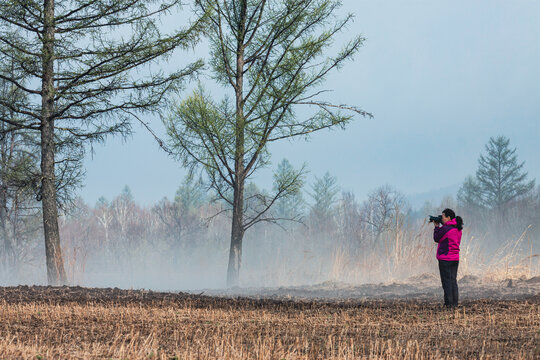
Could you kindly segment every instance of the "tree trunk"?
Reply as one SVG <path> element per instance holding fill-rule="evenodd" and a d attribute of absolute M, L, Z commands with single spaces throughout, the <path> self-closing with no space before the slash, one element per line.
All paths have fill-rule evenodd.
<path fill-rule="evenodd" d="M 56 201 L 55 171 L 54 157 L 55 153 L 54 120 L 53 116 L 54 108 L 54 32 L 54 0 L 44 0 L 44 7 L 43 55 L 42 64 L 43 68 L 42 79 L 42 100 L 41 123 L 41 167 L 42 177 L 41 188 L 43 216 L 48 285 L 62 285 L 66 283 L 66 276 L 60 243 L 58 220 L 58 213 Z"/>
<path fill-rule="evenodd" d="M 15 239 L 13 226 L 10 221 L 7 209 L 7 187 L 3 186 L 0 190 L 0 235 L 3 240 L 2 247 L 2 255 L 1 253 L 2 264 L 7 271 L 9 272 L 13 271 L 16 265 L 16 256 L 14 244 L 14 239 Z"/>
<path fill-rule="evenodd" d="M 235 89 L 236 107 L 235 111 L 236 119 L 236 131 L 235 135 L 236 139 L 235 154 L 235 177 L 233 207 L 233 214 L 231 234 L 231 240 L 227 278 L 227 287 L 239 286 L 239 273 L 241 265 L 242 249 L 242 245 L 244 230 L 243 218 L 245 169 L 244 165 L 245 147 L 245 122 L 243 108 L 244 104 L 243 93 L 244 51 L 245 22 L 246 18 L 247 5 L 246 1 L 241 1 L 240 6 L 240 20 L 237 36 L 236 80 Z"/>
<path fill-rule="evenodd" d="M 241 265 L 242 253 L 242 244 L 244 232 L 243 225 L 243 198 L 244 184 L 238 184 L 235 188 L 233 211 L 233 216 L 231 234 L 231 239 L 228 268 L 227 277 L 227 287 L 239 286 L 239 273 Z"/>

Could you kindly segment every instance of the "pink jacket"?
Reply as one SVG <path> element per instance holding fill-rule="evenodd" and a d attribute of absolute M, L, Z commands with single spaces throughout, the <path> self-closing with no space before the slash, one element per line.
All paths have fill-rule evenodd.
<path fill-rule="evenodd" d="M 456 219 L 452 219 L 444 224 L 443 226 L 434 229 L 434 241 L 438 243 L 437 254 L 436 256 L 438 260 L 453 261 L 459 261 L 460 242 L 462 236 L 462 232 L 456 228 L 457 224 Z"/>

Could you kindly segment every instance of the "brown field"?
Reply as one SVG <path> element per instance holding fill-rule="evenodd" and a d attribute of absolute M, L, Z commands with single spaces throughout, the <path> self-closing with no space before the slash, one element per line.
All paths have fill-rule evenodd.
<path fill-rule="evenodd" d="M 538 294 L 511 300 L 465 300 L 460 308 L 453 310 L 442 309 L 438 300 L 387 299 L 383 300 L 299 300 L 239 298 L 221 298 L 190 294 L 111 289 L 89 289 L 77 287 L 14 287 L 0 289 L 1 318 L 0 333 L 0 358 L 5 359 L 394 359 L 540 359 L 540 298 Z"/>

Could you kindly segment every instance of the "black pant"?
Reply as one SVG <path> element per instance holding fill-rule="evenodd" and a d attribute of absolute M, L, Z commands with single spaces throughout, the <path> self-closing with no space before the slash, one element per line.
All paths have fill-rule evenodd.
<path fill-rule="evenodd" d="M 439 260 L 439 267 L 442 285 L 444 292 L 444 300 L 445 306 L 451 307 L 458 305 L 458 295 L 457 274 L 459 261 L 449 261 Z"/>

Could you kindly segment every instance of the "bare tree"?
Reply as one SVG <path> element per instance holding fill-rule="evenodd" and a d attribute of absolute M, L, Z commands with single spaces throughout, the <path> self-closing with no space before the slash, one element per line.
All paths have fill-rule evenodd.
<path fill-rule="evenodd" d="M 17 114 L 17 121 L 3 116 L 0 120 L 14 128 L 37 132 L 40 138 L 40 173 L 38 186 L 42 203 L 48 282 L 53 285 L 66 283 L 58 226 L 57 187 L 57 169 L 60 165 L 80 162 L 86 143 L 93 141 L 103 141 L 108 134 L 129 134 L 131 119 L 145 113 L 159 110 L 169 90 L 177 90 L 182 80 L 196 72 L 203 64 L 199 61 L 170 74 L 147 71 L 145 66 L 171 53 L 174 49 L 192 46 L 198 38 L 204 24 L 200 18 L 186 29 L 163 35 L 158 26 L 159 17 L 180 7 L 180 0 L 43 0 L 0 1 L 0 61 L 9 61 L 14 64 L 16 76 L 0 75 L 0 77 L 25 93 L 29 101 L 13 103 L 6 98 L 0 98 L 0 105 Z M 78 171 L 76 166 L 65 168 Z"/>
<path fill-rule="evenodd" d="M 362 219 L 360 211 L 360 207 L 352 192 L 343 192 L 342 197 L 339 203 L 338 215 L 339 223 L 338 221 L 339 227 L 338 227 L 343 243 L 352 250 L 360 248 L 364 240 L 364 233 L 362 230 Z"/>
<path fill-rule="evenodd" d="M 362 221 L 368 224 L 368 227 L 371 234 L 373 243 L 376 243 L 384 232 L 395 229 L 403 222 L 403 216 L 407 206 L 404 195 L 399 192 L 388 185 L 384 185 L 371 192 L 362 207 Z"/>
<path fill-rule="evenodd" d="M 103 229 L 104 235 L 103 243 L 101 245 L 105 247 L 110 247 L 110 232 L 113 221 L 114 216 L 111 209 L 109 204 L 105 198 L 100 197 L 95 207 L 93 212 L 98 224 Z"/>
<path fill-rule="evenodd" d="M 204 227 L 203 220 L 200 214 L 200 209 L 205 203 L 207 197 L 204 191 L 204 187 L 201 179 L 197 180 L 189 173 L 184 179 L 177 191 L 175 198 L 172 202 L 165 198 L 152 208 L 153 212 L 157 215 L 160 221 L 166 227 L 166 234 L 172 236 L 172 244 L 173 248 L 179 247 L 183 250 L 191 249 L 196 245 L 191 242 L 191 236 Z"/>

